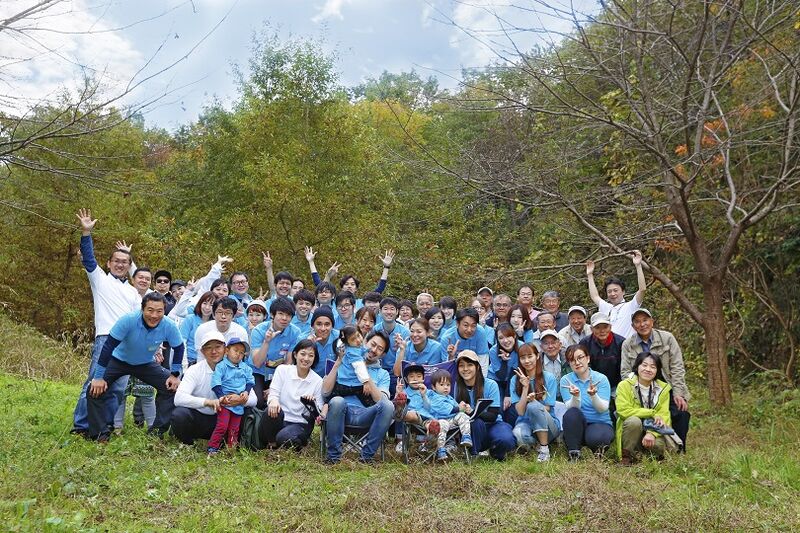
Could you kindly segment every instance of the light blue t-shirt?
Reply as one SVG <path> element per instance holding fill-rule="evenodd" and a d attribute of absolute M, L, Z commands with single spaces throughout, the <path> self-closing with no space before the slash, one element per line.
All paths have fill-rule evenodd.
<path fill-rule="evenodd" d="M 503 362 L 499 355 L 499 345 L 495 344 L 489 351 L 489 366 L 488 377 L 494 380 L 503 381 L 508 381 L 514 374 L 514 369 L 519 366 L 519 360 L 516 348 L 512 351 L 508 360 Z M 498 373 L 502 370 L 504 362 L 506 363 L 506 371 L 504 376 L 499 376 Z"/>
<path fill-rule="evenodd" d="M 251 388 L 254 384 L 254 379 L 251 367 L 243 362 L 235 366 L 226 356 L 221 362 L 216 365 L 211 381 L 211 386 L 212 390 L 217 386 L 221 386 L 223 395 L 232 394 L 240 394 L 246 390 L 248 383 Z M 244 406 L 240 405 L 236 406 L 223 406 L 235 414 L 242 415 L 244 412 Z"/>
<path fill-rule="evenodd" d="M 266 380 L 270 379 L 274 373 L 274 368 L 270 368 L 266 367 L 266 361 L 275 361 L 281 359 L 285 359 L 291 352 L 302 337 L 298 328 L 290 323 L 283 331 L 273 337 L 270 343 L 265 361 L 260 368 L 256 368 L 253 363 L 253 353 L 263 345 L 266 333 L 271 326 L 272 320 L 261 323 L 252 330 L 250 335 L 251 351 L 247 359 L 247 363 L 252 369 L 254 374 L 264 375 Z"/>
<path fill-rule="evenodd" d="M 486 398 L 492 400 L 490 407 L 494 407 L 502 411 L 502 401 L 497 383 L 493 379 L 486 378 L 484 381 L 483 394 L 482 398 Z M 481 398 L 475 398 L 473 389 L 468 389 L 468 392 L 470 400 L 470 405 L 474 408 L 476 405 L 476 400 Z M 501 420 L 501 413 L 498 413 L 497 421 Z"/>
<path fill-rule="evenodd" d="M 458 403 L 452 396 L 441 394 L 433 390 L 429 390 L 427 394 L 430 403 L 430 407 L 429 411 L 432 417 L 438 420 L 446 419 L 447 420 L 452 419 L 459 411 Z"/>
<path fill-rule="evenodd" d="M 290 323 L 295 326 L 300 330 L 300 340 L 308 338 L 312 331 L 311 320 L 311 314 L 309 314 L 305 322 L 301 321 L 297 314 L 293 317 Z"/>
<path fill-rule="evenodd" d="M 405 361 L 411 362 L 422 365 L 432 365 L 440 363 L 447 359 L 442 359 L 442 354 L 441 345 L 438 341 L 428 338 L 422 351 L 418 352 L 409 338 L 406 344 Z"/>
<path fill-rule="evenodd" d="M 610 401 L 611 393 L 610 383 L 605 375 L 596 371 L 592 370 L 587 381 L 581 381 L 574 372 L 569 373 L 561 378 L 560 384 L 561 396 L 565 401 L 569 401 L 572 397 L 569 391 L 569 383 L 571 383 L 580 389 L 580 397 L 581 401 L 580 408 L 583 413 L 587 423 L 601 423 L 611 425 L 611 420 L 609 410 L 601 413 L 596 410 L 587 391 L 591 381 L 597 384 L 597 394 L 602 400 Z"/>
<path fill-rule="evenodd" d="M 392 371 L 396 360 L 397 350 L 397 345 L 394 336 L 399 333 L 404 341 L 408 341 L 411 332 L 404 326 L 396 322 L 391 333 L 386 331 L 386 322 L 382 322 L 375 326 L 372 331 L 379 331 L 384 333 L 389 338 L 390 344 L 389 348 L 381 361 L 382 367 L 388 371 Z"/>
<path fill-rule="evenodd" d="M 448 331 L 443 337 L 440 342 L 442 351 L 443 360 L 448 360 L 447 348 L 450 344 L 454 344 L 458 341 L 457 350 L 455 356 L 457 357 L 460 352 L 464 350 L 471 350 L 480 356 L 486 356 L 489 352 L 489 346 L 483 330 L 478 327 L 472 337 L 465 339 L 459 335 L 457 327 Z"/>
<path fill-rule="evenodd" d="M 558 391 L 558 381 L 552 373 L 544 371 L 543 376 L 546 394 L 540 403 L 553 407 L 555 404 Z M 509 385 L 511 403 L 516 404 L 521 398 L 516 392 L 517 376 L 515 375 L 511 379 Z M 529 393 L 534 391 L 533 379 L 531 382 Z"/>
<path fill-rule="evenodd" d="M 353 366 L 355 362 L 364 361 L 364 357 L 367 351 L 364 347 L 354 347 L 348 346 L 345 350 L 345 354 L 337 374 L 337 383 L 347 386 L 357 386 L 361 385 Z"/>
<path fill-rule="evenodd" d="M 173 348 L 180 346 L 183 342 L 183 338 L 176 324 L 171 318 L 164 316 L 157 326 L 149 329 L 144 323 L 142 311 L 135 311 L 122 316 L 112 327 L 110 331 L 110 336 L 121 341 L 112 353 L 112 357 L 131 365 L 141 365 L 153 362 L 153 356 L 162 343 L 166 341 Z"/>
<path fill-rule="evenodd" d="M 319 356 L 318 364 L 312 368 L 318 375 L 324 377 L 326 374 L 326 360 L 336 360 L 336 354 L 334 353 L 333 346 L 335 340 L 339 338 L 339 331 L 334 329 L 330 333 L 326 343 L 315 342 Z"/>
<path fill-rule="evenodd" d="M 380 364 L 367 365 L 367 369 L 371 379 L 375 384 L 379 390 L 383 392 L 388 399 L 389 393 L 391 380 L 389 372 L 382 368 Z M 344 397 L 347 404 L 360 407 L 365 407 L 357 395 L 352 395 Z"/>
<path fill-rule="evenodd" d="M 195 345 L 195 333 L 197 329 L 203 322 L 202 318 L 193 313 L 192 314 L 183 319 L 180 326 L 180 331 L 183 338 L 185 339 L 187 360 L 190 362 L 196 362 L 197 358 L 197 351 Z"/>

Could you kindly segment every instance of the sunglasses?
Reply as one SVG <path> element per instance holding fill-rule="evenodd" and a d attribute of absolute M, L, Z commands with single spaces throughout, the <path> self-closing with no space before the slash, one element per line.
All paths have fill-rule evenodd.
<path fill-rule="evenodd" d="M 171 281 L 168 279 L 156 279 L 155 282 L 158 283 L 168 283 Z"/>

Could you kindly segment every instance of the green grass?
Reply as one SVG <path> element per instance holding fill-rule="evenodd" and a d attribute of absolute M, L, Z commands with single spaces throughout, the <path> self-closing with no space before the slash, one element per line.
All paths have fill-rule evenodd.
<path fill-rule="evenodd" d="M 503 464 L 484 459 L 470 466 L 455 462 L 445 465 L 404 465 L 389 451 L 386 464 L 370 467 L 347 461 L 332 468 L 318 461 L 318 442 L 298 455 L 290 452 L 254 453 L 242 450 L 207 460 L 201 443 L 190 448 L 170 439 L 152 439 L 129 423 L 123 435 L 103 447 L 68 434 L 78 385 L 0 373 L 3 406 L 0 424 L 0 525 L 8 531 L 124 531 L 323 530 L 327 531 L 416 530 L 470 531 L 481 530 L 793 530 L 800 524 L 800 455 L 796 449 L 800 434 L 797 391 L 786 392 L 778 402 L 774 391 L 764 396 L 737 394 L 737 408 L 714 414 L 700 393 L 694 402 L 689 454 L 625 468 L 612 462 L 591 459 L 569 465 L 560 449 L 550 464 L 539 465 L 529 457 L 515 457 Z M 50 351 L 30 353 L 65 356 L 57 343 L 35 344 Z M 30 330 L 11 325 L 22 341 Z M 87 359 L 71 355 L 66 359 L 86 365 Z M 7 372 L 11 359 L 5 359 L 0 366 Z"/>

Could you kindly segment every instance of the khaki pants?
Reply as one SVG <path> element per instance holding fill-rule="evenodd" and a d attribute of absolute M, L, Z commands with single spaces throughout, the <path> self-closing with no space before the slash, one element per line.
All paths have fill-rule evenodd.
<path fill-rule="evenodd" d="M 438 448 L 443 448 L 445 447 L 448 430 L 452 427 L 456 425 L 458 426 L 462 435 L 470 435 L 470 421 L 469 416 L 462 412 L 459 412 L 453 419 L 445 420 L 438 420 L 440 427 L 437 444 Z"/>
<path fill-rule="evenodd" d="M 623 420 L 622 439 L 622 450 L 630 452 L 633 456 L 637 453 L 648 453 L 662 458 L 667 447 L 666 438 L 662 435 L 655 436 L 655 445 L 649 449 L 642 447 L 642 440 L 645 434 L 642 421 L 639 417 L 630 417 Z"/>

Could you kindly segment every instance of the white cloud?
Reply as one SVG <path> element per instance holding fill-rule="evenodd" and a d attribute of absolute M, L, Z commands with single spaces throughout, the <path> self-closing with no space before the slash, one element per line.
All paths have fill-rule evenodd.
<path fill-rule="evenodd" d="M 93 8 L 84 0 L 65 0 L 56 3 L 47 9 L 21 19 L 0 33 L 0 108 L 11 111 L 22 112 L 38 102 L 52 102 L 65 90 L 73 92 L 79 90 L 83 77 L 88 76 L 100 80 L 106 94 L 120 94 L 145 61 L 140 52 L 119 31 L 109 31 L 117 26 L 112 21 L 104 19 L 102 9 Z M 5 0 L 0 3 L 0 20 L 4 20 L 24 11 L 39 2 L 32 0 Z"/>
<path fill-rule="evenodd" d="M 344 18 L 341 12 L 343 5 L 351 3 L 351 0 L 326 0 L 320 11 L 311 19 L 313 22 L 318 23 L 326 19 L 335 17 L 341 20 Z"/>

